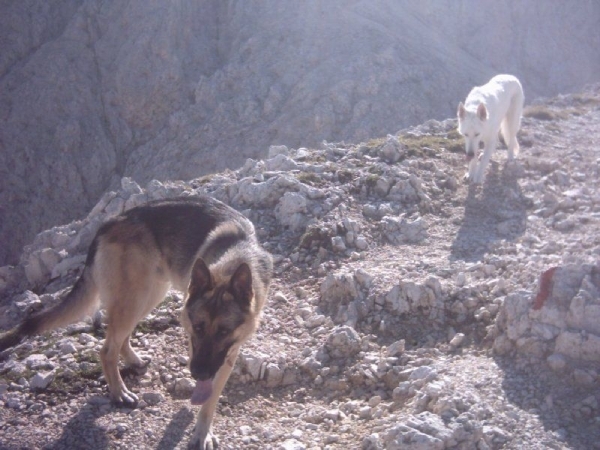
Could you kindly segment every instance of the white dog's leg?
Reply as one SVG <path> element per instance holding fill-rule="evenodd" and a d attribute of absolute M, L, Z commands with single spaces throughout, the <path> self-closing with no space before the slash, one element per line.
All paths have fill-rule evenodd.
<path fill-rule="evenodd" d="M 519 153 L 520 147 L 516 137 L 516 132 L 515 132 L 511 129 L 510 133 L 512 133 L 510 136 L 508 143 L 507 141 L 508 155 L 508 160 L 513 160 Z"/>
<path fill-rule="evenodd" d="M 485 176 L 485 172 L 497 144 L 497 136 L 492 136 L 492 137 L 485 141 L 486 143 L 481 159 L 478 164 L 478 166 L 473 181 L 479 184 L 483 183 Z"/>
<path fill-rule="evenodd" d="M 517 134 L 520 128 L 520 126 L 523 104 L 522 92 L 521 94 L 514 97 L 511 102 L 511 106 L 501 125 L 501 131 L 508 149 L 508 160 L 512 160 L 518 156 L 520 148 L 517 138 Z"/>
<path fill-rule="evenodd" d="M 465 181 L 473 182 L 475 178 L 478 164 L 478 160 L 477 157 L 473 157 L 468 163 L 468 167 L 467 171 L 464 176 Z"/>

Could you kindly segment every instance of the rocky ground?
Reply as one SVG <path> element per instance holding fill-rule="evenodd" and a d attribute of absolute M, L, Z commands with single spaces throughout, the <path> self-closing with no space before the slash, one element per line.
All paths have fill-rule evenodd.
<path fill-rule="evenodd" d="M 243 168 L 186 182 L 150 183 L 144 188 L 125 178 L 120 191 L 107 193 L 85 219 L 41 233 L 25 250 L 18 266 L 0 268 L 0 327 L 6 329 L 29 312 L 54 301 L 80 270 L 87 246 L 102 221 L 148 199 L 207 192 L 243 211 L 255 222 L 261 240 L 276 259 L 276 272 L 263 322 L 255 337 L 246 345 L 221 400 L 214 427 L 224 449 L 583 449 L 600 448 L 600 337 L 600 195 L 599 191 L 600 87 L 594 87 L 578 94 L 538 102 L 528 107 L 520 134 L 521 156 L 509 164 L 503 147 L 495 154 L 483 186 L 470 186 L 461 182 L 466 166 L 455 121 L 431 122 L 362 144 L 324 143 L 320 149 L 270 148 L 270 160 L 247 162 Z M 188 401 L 192 386 L 186 366 L 186 339 L 177 319 L 182 296 L 174 291 L 137 329 L 132 344 L 152 361 L 145 376 L 128 375 L 125 382 L 143 399 L 135 410 L 110 406 L 97 357 L 103 329 L 84 322 L 28 341 L 2 355 L 0 363 L 0 447 L 4 449 L 185 448 L 193 427 L 195 410 Z M 539 286 L 541 274 L 556 266 L 546 281 Z"/>

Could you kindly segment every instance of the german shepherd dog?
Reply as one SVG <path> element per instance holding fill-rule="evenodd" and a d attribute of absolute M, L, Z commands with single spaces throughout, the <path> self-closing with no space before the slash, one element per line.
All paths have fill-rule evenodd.
<path fill-rule="evenodd" d="M 103 371 L 112 402 L 134 406 L 139 399 L 125 385 L 118 369 L 119 354 L 128 366 L 143 372 L 148 363 L 135 353 L 130 344 L 130 336 L 137 323 L 163 300 L 168 289 L 172 287 L 187 293 L 181 316 L 182 325 L 189 335 L 189 367 L 196 384 L 191 397 L 191 404 L 202 405 L 190 444 L 190 448 L 215 449 L 219 444 L 210 429 L 218 400 L 232 370 L 242 344 L 253 334 L 259 323 L 261 311 L 266 301 L 272 273 L 272 257 L 258 243 L 252 223 L 237 211 L 211 197 L 199 196 L 156 201 L 129 210 L 102 225 L 90 246 L 83 271 L 67 296 L 56 306 L 33 315 L 0 338 L 0 351 L 17 344 L 24 338 L 67 325 L 92 313 L 102 304 L 107 313 L 106 339 L 100 353 Z"/>

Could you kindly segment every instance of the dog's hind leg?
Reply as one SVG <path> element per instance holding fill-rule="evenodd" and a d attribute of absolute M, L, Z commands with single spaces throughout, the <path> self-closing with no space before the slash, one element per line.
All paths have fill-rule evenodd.
<path fill-rule="evenodd" d="M 506 117 L 503 121 L 501 125 L 501 130 L 502 136 L 507 146 L 508 156 L 508 160 L 512 160 L 518 155 L 519 151 L 519 145 L 516 137 L 515 124 L 511 124 L 512 117 Z"/>
<path fill-rule="evenodd" d="M 518 156 L 520 148 L 517 138 L 517 134 L 520 128 L 523 105 L 523 99 L 522 94 L 513 97 L 508 111 L 501 125 L 501 132 L 508 149 L 508 159 L 511 160 Z"/>
<path fill-rule="evenodd" d="M 160 280 L 152 280 L 151 284 L 143 295 L 146 297 L 142 303 L 135 308 L 138 313 L 134 319 L 135 323 L 134 326 L 146 316 L 157 305 L 164 299 L 169 286 L 169 284 Z M 128 335 L 123 343 L 121 347 L 120 353 L 127 367 L 131 368 L 137 373 L 142 375 L 145 371 L 151 359 L 147 358 L 142 359 L 132 348 L 130 342 L 130 335 Z"/>
<path fill-rule="evenodd" d="M 109 323 L 104 344 L 100 352 L 100 357 L 105 378 L 109 389 L 111 399 L 115 404 L 123 403 L 129 405 L 135 405 L 138 401 L 138 397 L 126 388 L 118 368 L 119 355 L 124 342 L 129 339 L 129 335 L 133 329 L 134 325 L 129 329 L 120 328 L 112 323 Z"/>
<path fill-rule="evenodd" d="M 125 363 L 137 373 L 143 373 L 150 361 L 145 361 L 136 354 L 130 343 L 130 336 L 138 322 L 144 318 L 164 297 L 168 287 L 167 283 L 159 281 L 146 277 L 140 277 L 140 282 L 136 285 L 132 282 L 120 295 L 121 299 L 111 304 L 108 310 L 108 325 L 105 343 L 101 355 L 105 376 L 109 387 L 111 399 L 116 403 L 137 404 L 137 396 L 127 389 L 118 370 L 118 363 L 119 353 L 124 359 Z"/>
<path fill-rule="evenodd" d="M 131 334 L 138 322 L 148 314 L 164 297 L 168 284 L 164 277 L 161 277 L 155 266 L 156 260 L 152 255 L 137 246 L 107 245 L 100 249 L 97 280 L 101 299 L 105 306 L 107 315 L 107 327 L 105 341 L 100 353 L 100 358 L 112 402 L 133 405 L 137 403 L 137 396 L 127 389 L 119 371 L 119 355 L 124 356 L 125 362 L 136 369 L 142 369 L 146 363 L 132 350 L 129 339 Z"/>
<path fill-rule="evenodd" d="M 203 405 L 199 413 L 192 438 L 191 439 L 188 448 L 192 449 L 211 450 L 218 448 L 218 439 L 211 432 L 212 422 L 220 396 L 232 371 L 239 353 L 239 347 L 233 347 L 225 361 L 216 374 L 213 383 L 213 389 L 211 397 Z"/>

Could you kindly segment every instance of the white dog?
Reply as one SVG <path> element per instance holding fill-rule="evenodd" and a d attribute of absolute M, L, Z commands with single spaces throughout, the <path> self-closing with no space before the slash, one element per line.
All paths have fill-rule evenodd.
<path fill-rule="evenodd" d="M 517 78 L 511 75 L 496 75 L 487 84 L 472 88 L 464 103 L 460 102 L 457 113 L 459 133 L 465 137 L 465 146 L 468 168 L 465 178 L 473 183 L 482 183 L 485 175 L 485 170 L 496 147 L 499 132 L 500 130 L 508 149 L 508 159 L 511 160 L 518 155 L 519 147 L 516 137 L 520 124 L 524 100 L 524 96 L 521 84 Z M 483 156 L 479 155 L 479 149 L 483 147 Z"/>

